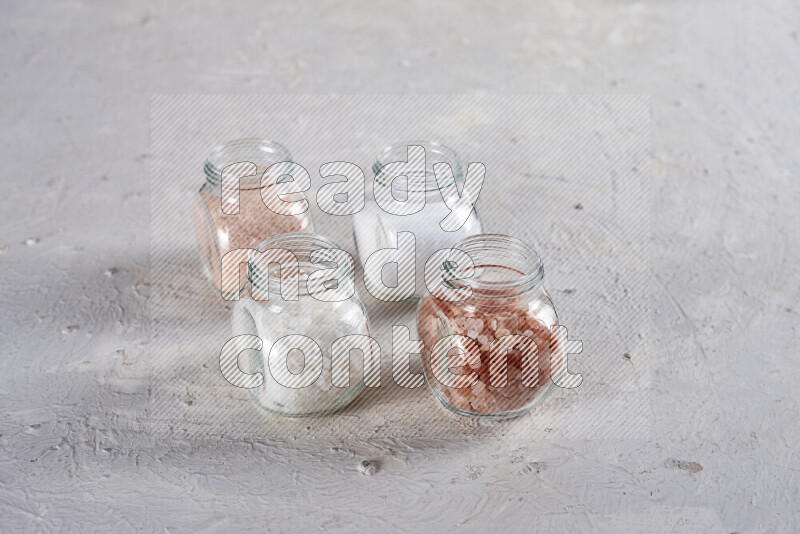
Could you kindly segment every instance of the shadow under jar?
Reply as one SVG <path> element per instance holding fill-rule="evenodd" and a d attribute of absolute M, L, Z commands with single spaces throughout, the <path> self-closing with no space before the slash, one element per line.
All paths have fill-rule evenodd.
<path fill-rule="evenodd" d="M 433 141 L 409 141 L 384 148 L 378 155 L 372 168 L 375 175 L 374 188 L 375 196 L 389 193 L 396 199 L 405 197 L 410 193 L 424 193 L 425 204 L 421 211 L 405 215 L 389 214 L 381 208 L 374 198 L 369 198 L 362 210 L 353 215 L 353 235 L 361 264 L 365 265 L 370 255 L 380 249 L 397 247 L 397 233 L 410 232 L 415 235 L 416 259 L 416 291 L 412 298 L 419 298 L 425 293 L 424 272 L 426 261 L 435 251 L 450 247 L 462 238 L 482 232 L 482 224 L 476 208 L 471 209 L 465 223 L 456 231 L 445 231 L 439 224 L 451 212 L 444 200 L 444 195 L 453 194 L 453 187 L 462 187 L 464 176 L 459 156 L 449 147 Z M 424 176 L 416 182 L 409 177 L 403 185 L 398 186 L 382 170 L 391 163 L 408 161 L 408 146 L 422 146 L 425 150 Z M 453 174 L 453 186 L 440 187 L 433 169 L 437 163 L 448 163 Z M 385 277 L 386 285 L 391 287 L 397 284 L 397 273 L 390 270 Z"/>
<path fill-rule="evenodd" d="M 308 210 L 300 211 L 299 207 L 290 215 L 279 214 L 268 209 L 262 197 L 262 177 L 269 168 L 272 174 L 281 173 L 282 164 L 291 162 L 291 156 L 288 150 L 277 142 L 260 139 L 239 139 L 214 147 L 203 166 L 206 180 L 196 196 L 193 209 L 193 220 L 204 272 L 210 283 L 218 290 L 222 290 L 222 258 L 230 251 L 240 249 L 253 249 L 270 236 L 290 232 L 312 232 L 313 228 Z M 232 164 L 248 162 L 256 166 L 255 172 L 241 164 L 228 170 L 238 179 L 238 196 L 236 192 L 236 182 L 223 184 L 223 171 Z M 301 192 L 285 196 L 289 201 L 305 199 Z"/>
<path fill-rule="evenodd" d="M 231 320 L 234 336 L 245 334 L 258 336 L 263 344 L 261 351 L 247 351 L 249 373 L 260 372 L 265 380 L 261 385 L 250 390 L 255 401 L 266 410 L 284 416 L 294 417 L 320 415 L 341 409 L 354 399 L 371 380 L 379 379 L 380 351 L 376 344 L 369 344 L 370 329 L 366 309 L 354 289 L 354 263 L 351 258 L 331 255 L 331 251 L 341 252 L 336 244 L 327 238 L 316 234 L 290 233 L 273 237 L 260 244 L 248 263 L 248 279 L 253 299 L 243 296 L 233 304 Z M 309 276 L 321 269 L 330 270 L 326 278 L 340 280 L 338 284 L 323 282 L 308 283 Z M 293 267 L 282 263 L 290 256 L 283 251 L 291 253 L 298 261 Z M 296 294 L 291 294 L 291 287 L 296 287 Z"/>
<path fill-rule="evenodd" d="M 449 292 L 449 298 L 462 298 L 457 301 L 442 300 L 432 295 L 426 296 L 418 305 L 418 333 L 425 345 L 422 358 L 426 381 L 435 395 L 445 407 L 458 414 L 499 419 L 514 417 L 525 413 L 542 400 L 552 388 L 551 377 L 559 373 L 563 361 L 561 347 L 551 342 L 551 328 L 559 323 L 551 298 L 542 285 L 545 270 L 539 256 L 531 246 L 514 237 L 496 234 L 481 234 L 464 239 L 455 246 L 442 270 L 442 287 Z M 462 252 L 470 257 L 474 265 L 473 272 L 463 259 Z"/>

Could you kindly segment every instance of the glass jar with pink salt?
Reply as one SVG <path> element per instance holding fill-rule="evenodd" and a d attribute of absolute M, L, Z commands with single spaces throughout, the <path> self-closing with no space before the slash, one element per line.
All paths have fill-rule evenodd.
<path fill-rule="evenodd" d="M 425 346 L 422 357 L 426 380 L 435 395 L 445 407 L 456 413 L 475 417 L 508 418 L 524 414 L 544 398 L 552 386 L 551 378 L 561 371 L 563 352 L 556 344 L 551 328 L 558 324 L 555 308 L 549 295 L 542 285 L 544 270 L 540 257 L 531 246 L 514 237 L 496 234 L 479 234 L 462 240 L 443 256 L 440 285 L 421 301 L 418 308 L 418 333 Z"/>
<path fill-rule="evenodd" d="M 302 192 L 271 194 L 292 170 L 291 156 L 288 150 L 277 142 L 260 139 L 238 139 L 216 147 L 210 153 L 204 165 L 205 182 L 196 196 L 193 209 L 193 220 L 203 268 L 207 278 L 218 291 L 230 287 L 231 283 L 223 283 L 223 276 L 238 276 L 237 288 L 242 288 L 246 280 L 246 261 L 250 254 L 242 250 L 240 258 L 230 258 L 231 269 L 223 268 L 223 259 L 228 252 L 243 249 L 254 249 L 267 238 L 289 232 L 312 232 L 313 228 L 308 209 L 308 204 Z"/>

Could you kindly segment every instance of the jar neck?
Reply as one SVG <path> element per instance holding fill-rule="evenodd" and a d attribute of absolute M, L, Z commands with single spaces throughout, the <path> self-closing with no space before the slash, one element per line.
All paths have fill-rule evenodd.
<path fill-rule="evenodd" d="M 232 164 L 248 162 L 256 165 L 257 169 L 254 173 L 246 171 L 247 166 L 241 165 L 230 170 L 234 175 L 239 177 L 239 189 L 259 189 L 261 185 L 261 178 L 266 169 L 279 162 L 291 162 L 291 154 L 284 146 L 277 142 L 263 139 L 250 138 L 233 140 L 212 149 L 207 158 L 203 167 L 207 183 L 219 189 L 222 185 L 223 170 Z"/>
<path fill-rule="evenodd" d="M 341 249 L 335 242 L 321 235 L 308 233 L 287 233 L 278 235 L 264 241 L 258 246 L 248 262 L 247 277 L 254 290 L 263 295 L 281 295 L 282 288 L 289 284 L 297 284 L 299 295 L 317 294 L 309 291 L 307 282 L 310 275 L 321 268 L 334 270 L 331 277 L 340 280 L 352 275 L 349 264 L 337 261 L 333 254 L 325 254 L 326 250 Z M 269 253 L 270 249 L 276 252 Z"/>
<path fill-rule="evenodd" d="M 401 195 L 406 192 L 425 192 L 428 197 L 437 196 L 441 199 L 441 193 L 452 186 L 446 186 L 443 190 L 437 181 L 434 166 L 438 163 L 444 163 L 448 164 L 453 174 L 453 186 L 459 186 L 463 180 L 463 171 L 459 157 L 454 150 L 437 142 L 431 141 L 409 141 L 386 147 L 378 154 L 372 167 L 376 180 L 376 187 L 392 188 L 394 175 L 384 172 L 388 165 L 398 162 L 408 162 L 409 155 L 408 150 L 410 146 L 420 146 L 424 149 L 425 161 L 413 166 L 413 170 L 407 174 L 407 180 L 405 185 L 399 187 Z M 440 168 L 440 176 L 442 172 Z"/>
<path fill-rule="evenodd" d="M 469 291 L 474 298 L 491 300 L 509 298 L 534 292 L 539 289 L 544 278 L 544 267 L 541 259 L 532 246 L 514 237 L 500 234 L 479 234 L 462 239 L 452 248 L 468 255 L 472 261 L 474 270 L 469 277 L 469 266 L 459 265 L 457 261 L 446 263 L 442 273 L 442 279 L 447 286 L 458 291 Z"/>

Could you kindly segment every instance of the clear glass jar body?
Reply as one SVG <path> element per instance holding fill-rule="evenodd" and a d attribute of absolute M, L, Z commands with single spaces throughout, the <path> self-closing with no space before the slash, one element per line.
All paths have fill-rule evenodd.
<path fill-rule="evenodd" d="M 449 287 L 468 292 L 470 297 L 457 301 L 440 300 L 431 294 L 422 299 L 418 308 L 418 333 L 425 347 L 422 357 L 426 380 L 435 395 L 445 407 L 461 415 L 502 419 L 517 416 L 527 412 L 547 395 L 553 384 L 551 378 L 559 372 L 563 363 L 561 347 L 557 346 L 551 329 L 559 323 L 551 297 L 541 284 L 545 272 L 538 256 L 532 248 L 516 238 L 495 234 L 483 234 L 468 238 L 458 243 L 455 248 L 468 254 L 474 263 L 474 275 L 468 279 L 449 282 Z"/>
<path fill-rule="evenodd" d="M 458 230 L 449 232 L 442 229 L 440 223 L 451 212 L 443 199 L 443 194 L 436 180 L 433 165 L 441 162 L 449 164 L 456 184 L 462 184 L 463 174 L 460 162 L 454 151 L 438 143 L 426 141 L 413 141 L 388 147 L 380 153 L 373 167 L 374 174 L 379 177 L 382 167 L 394 161 L 403 161 L 407 158 L 406 149 L 409 145 L 424 146 L 426 155 L 425 172 L 425 204 L 421 211 L 406 215 L 397 215 L 385 212 L 372 197 L 367 199 L 364 209 L 353 215 L 353 234 L 359 258 L 363 266 L 371 254 L 380 249 L 397 247 L 397 233 L 402 232 L 412 232 L 415 236 L 416 256 L 415 260 L 416 274 L 416 290 L 414 298 L 419 298 L 425 294 L 424 271 L 426 261 L 435 251 L 451 247 L 463 238 L 482 232 L 482 224 L 477 209 L 473 209 L 465 222 Z M 375 183 L 374 188 L 391 188 L 391 184 L 382 183 L 380 177 Z M 390 274 L 385 280 L 387 285 L 392 286 L 396 281 Z"/>
<path fill-rule="evenodd" d="M 259 245 L 258 252 L 276 248 L 290 250 L 299 260 L 299 271 L 287 273 L 285 268 L 254 276 L 254 260 L 248 266 L 248 278 L 253 296 L 269 297 L 263 300 L 242 296 L 233 304 L 231 321 L 234 336 L 245 334 L 258 336 L 263 344 L 261 351 L 247 351 L 249 373 L 262 373 L 264 380 L 261 385 L 250 390 L 256 403 L 270 412 L 291 417 L 319 415 L 335 411 L 347 405 L 364 389 L 366 380 L 379 374 L 379 349 L 371 354 L 365 349 L 363 357 L 356 351 L 349 355 L 349 378 L 343 380 L 340 367 L 334 383 L 332 345 L 339 339 L 353 335 L 370 336 L 370 329 L 366 309 L 357 294 L 335 301 L 324 301 L 319 293 L 309 293 L 305 283 L 309 274 L 319 269 L 319 264 L 312 264 L 309 259 L 310 251 L 322 249 L 339 249 L 335 244 L 326 238 L 315 234 L 293 233 L 276 236 Z M 320 362 L 314 361 L 306 350 L 294 341 L 290 342 L 285 336 L 305 336 L 316 343 L 320 350 Z M 281 285 L 299 282 L 299 289 L 296 300 L 288 300 L 282 297 Z M 301 385 L 287 383 L 295 377 L 303 380 L 303 372 L 313 379 L 314 371 L 309 367 L 322 368 L 315 380 Z M 338 265 L 336 278 L 353 277 L 353 262 L 348 265 Z"/>
<path fill-rule="evenodd" d="M 292 232 L 313 232 L 313 227 L 308 210 L 287 216 L 275 213 L 267 208 L 262 198 L 261 177 L 265 170 L 275 163 L 292 161 L 287 149 L 275 142 L 256 139 L 239 139 L 213 149 L 204 166 L 206 180 L 196 196 L 193 207 L 193 221 L 204 273 L 212 285 L 218 290 L 222 290 L 222 259 L 230 250 L 253 249 L 266 239 L 277 234 Z M 239 196 L 227 194 L 223 195 L 222 172 L 230 164 L 250 161 L 258 167 L 255 175 L 239 179 Z M 304 198 L 302 193 L 292 195 L 293 200 Z M 239 279 L 244 281 L 244 271 Z"/>

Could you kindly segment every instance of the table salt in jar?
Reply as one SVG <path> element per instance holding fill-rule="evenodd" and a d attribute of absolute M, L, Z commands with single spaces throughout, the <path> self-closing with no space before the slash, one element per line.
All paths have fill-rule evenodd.
<path fill-rule="evenodd" d="M 439 143 L 428 141 L 412 141 L 387 147 L 379 153 L 373 166 L 375 177 L 373 198 L 368 200 L 363 210 L 353 215 L 353 234 L 360 261 L 365 266 L 371 254 L 381 249 L 398 247 L 398 232 L 409 232 L 415 235 L 415 258 L 416 288 L 412 297 L 418 298 L 425 294 L 424 273 L 426 261 L 432 253 L 440 249 L 450 247 L 461 239 L 482 232 L 482 224 L 476 209 L 468 206 L 469 214 L 464 214 L 464 223 L 453 231 L 447 231 L 439 224 L 452 212 L 444 200 L 445 196 L 455 193 L 463 185 L 464 173 L 459 157 L 453 150 Z M 377 199 L 381 196 L 407 200 L 412 194 L 419 198 L 424 197 L 424 207 L 419 211 L 406 214 L 389 213 L 378 204 Z M 434 166 L 441 163 L 448 164 L 453 179 L 442 187 L 437 180 Z M 394 180 L 397 174 L 386 172 L 396 162 L 412 163 L 404 173 L 406 180 Z M 422 147 L 424 151 L 424 161 L 412 162 L 409 158 L 409 147 Z M 397 271 L 387 271 L 384 281 L 389 288 L 397 285 Z M 439 166 L 438 170 L 441 179 L 447 171 Z"/>
<path fill-rule="evenodd" d="M 249 372 L 263 374 L 263 384 L 250 390 L 257 403 L 268 411 L 285 416 L 304 416 L 324 414 L 342 408 L 355 398 L 366 385 L 379 386 L 380 347 L 370 336 L 368 317 L 364 306 L 354 290 L 354 260 L 329 239 L 315 234 L 290 233 L 273 237 L 260 244 L 248 264 L 248 276 L 252 298 L 242 296 L 232 307 L 232 324 L 234 336 L 246 334 L 260 337 L 263 345 L 260 351 L 249 351 Z"/>
<path fill-rule="evenodd" d="M 213 148 L 204 165 L 204 172 L 206 180 L 196 197 L 193 210 L 193 220 L 204 272 L 214 287 L 219 290 L 223 289 L 222 276 L 223 257 L 230 251 L 240 249 L 252 249 L 270 236 L 288 232 L 311 232 L 312 227 L 307 204 L 302 193 L 287 195 L 287 200 L 293 201 L 287 215 L 268 209 L 269 199 L 270 177 L 280 177 L 291 164 L 291 155 L 285 147 L 273 141 L 258 139 L 238 139 Z M 265 190 L 267 201 L 262 196 L 262 184 Z M 271 176 L 263 176 L 268 169 Z M 223 181 L 223 170 L 228 173 Z"/>
<path fill-rule="evenodd" d="M 418 308 L 418 333 L 425 346 L 423 361 L 426 380 L 436 396 L 445 407 L 459 414 L 477 417 L 506 418 L 523 414 L 545 397 L 552 385 L 551 377 L 560 372 L 563 364 L 563 352 L 560 346 L 551 346 L 551 328 L 559 323 L 550 296 L 542 285 L 545 270 L 539 256 L 531 246 L 513 237 L 495 234 L 482 234 L 463 239 L 448 253 L 442 271 L 442 290 L 422 298 Z"/>

